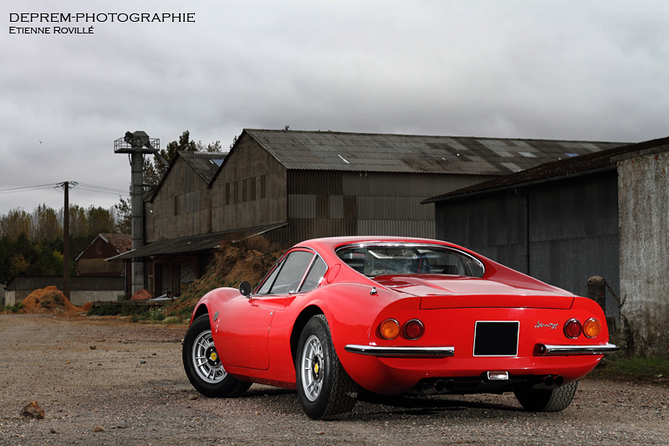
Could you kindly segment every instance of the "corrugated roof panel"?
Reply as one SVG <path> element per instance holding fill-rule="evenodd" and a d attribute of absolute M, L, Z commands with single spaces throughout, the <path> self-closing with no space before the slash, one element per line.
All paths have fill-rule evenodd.
<path fill-rule="evenodd" d="M 179 151 L 179 155 L 183 157 L 186 162 L 202 177 L 205 182 L 210 183 L 223 161 L 227 155 L 227 152 L 201 152 Z"/>
<path fill-rule="evenodd" d="M 513 169 L 525 169 L 547 162 L 564 158 L 567 146 L 569 153 L 585 154 L 598 150 L 620 146 L 621 143 L 477 138 L 468 137 L 374 134 L 308 131 L 258 130 L 244 130 L 288 169 L 384 172 L 412 172 L 504 175 L 509 173 L 509 165 L 514 165 Z"/>

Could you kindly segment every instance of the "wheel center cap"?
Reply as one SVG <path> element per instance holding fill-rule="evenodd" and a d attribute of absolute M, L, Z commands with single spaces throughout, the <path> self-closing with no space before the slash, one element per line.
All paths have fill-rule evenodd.
<path fill-rule="evenodd" d="M 206 357 L 209 364 L 214 367 L 218 366 L 220 358 L 219 357 L 214 347 L 210 347 L 206 352 L 205 357 Z"/>
<path fill-rule="evenodd" d="M 312 370 L 313 378 L 316 380 L 320 380 L 320 375 L 321 369 L 320 362 L 320 358 L 314 358 L 314 360 Z"/>

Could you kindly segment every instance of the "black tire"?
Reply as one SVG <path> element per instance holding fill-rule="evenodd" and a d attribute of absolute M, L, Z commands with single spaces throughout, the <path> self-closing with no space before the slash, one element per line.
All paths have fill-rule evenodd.
<path fill-rule="evenodd" d="M 204 314 L 195 319 L 188 329 L 184 339 L 182 351 L 182 358 L 186 375 L 194 388 L 207 397 L 233 397 L 241 395 L 250 387 L 252 383 L 240 381 L 229 375 L 224 369 L 213 342 L 208 314 Z"/>
<path fill-rule="evenodd" d="M 554 389 L 541 390 L 519 391 L 513 392 L 519 402 L 526 410 L 534 412 L 556 412 L 564 410 L 570 405 L 577 390 L 578 380 L 571 383 Z"/>
<path fill-rule="evenodd" d="M 311 418 L 317 420 L 332 418 L 336 415 L 350 412 L 356 403 L 358 386 L 349 376 L 343 368 L 337 356 L 333 345 L 329 328 L 326 318 L 322 315 L 316 315 L 308 321 L 301 334 L 298 344 L 295 366 L 296 372 L 298 398 L 306 414 Z"/>

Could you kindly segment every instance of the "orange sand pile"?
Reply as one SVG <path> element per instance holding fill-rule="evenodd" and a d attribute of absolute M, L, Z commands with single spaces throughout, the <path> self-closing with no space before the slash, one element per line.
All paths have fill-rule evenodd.
<path fill-rule="evenodd" d="M 48 286 L 47 288 L 35 290 L 22 301 L 24 307 L 20 313 L 37 314 L 43 314 L 52 313 L 56 315 L 75 315 L 83 312 L 83 309 L 72 304 L 66 296 L 55 286 Z"/>
<path fill-rule="evenodd" d="M 154 296 L 148 291 L 144 289 L 137 291 L 131 298 L 131 300 L 145 300 L 150 299 Z"/>

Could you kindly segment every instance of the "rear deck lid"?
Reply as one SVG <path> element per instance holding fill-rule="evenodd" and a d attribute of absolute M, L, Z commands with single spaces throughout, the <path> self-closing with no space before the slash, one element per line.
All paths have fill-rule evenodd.
<path fill-rule="evenodd" d="M 408 275 L 392 276 L 378 276 L 374 279 L 381 285 L 402 293 L 413 295 L 421 298 L 420 309 L 477 308 L 536 308 L 569 309 L 572 305 L 575 296 L 567 292 L 550 286 L 540 287 L 535 286 L 529 287 L 522 283 L 504 283 L 488 279 L 481 279 L 460 276 L 448 277 L 441 275 L 432 275 L 412 276 Z"/>

